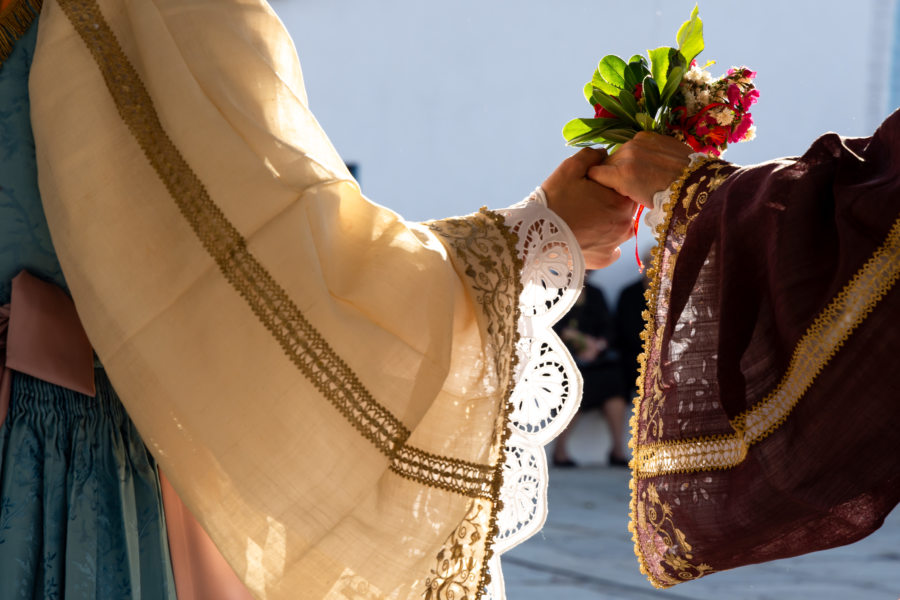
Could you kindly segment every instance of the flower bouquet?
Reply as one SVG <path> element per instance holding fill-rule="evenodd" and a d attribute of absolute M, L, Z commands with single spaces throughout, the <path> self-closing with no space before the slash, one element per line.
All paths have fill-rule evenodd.
<path fill-rule="evenodd" d="M 729 144 L 752 139 L 755 133 L 750 108 L 760 96 L 753 83 L 756 73 L 744 67 L 729 69 L 725 76 L 714 80 L 706 69 L 712 62 L 698 68 L 695 58 L 704 48 L 703 27 L 696 5 L 689 19 L 679 29 L 676 37 L 677 47 L 661 47 L 648 51 L 649 60 L 641 55 L 635 55 L 627 62 L 615 55 L 604 56 L 584 90 L 585 97 L 595 108 L 594 118 L 575 118 L 563 127 L 563 135 L 569 145 L 578 146 L 606 145 L 610 152 L 629 140 L 639 131 L 651 131 L 672 136 L 688 144 L 696 151 L 719 156 Z"/>
<path fill-rule="evenodd" d="M 563 135 L 569 146 L 585 146 L 604 145 L 611 153 L 640 131 L 650 131 L 671 136 L 690 145 L 695 151 L 720 156 L 728 144 L 753 139 L 755 134 L 750 107 L 757 101 L 759 94 L 753 83 L 756 73 L 745 67 L 733 68 L 719 79 L 714 79 L 706 69 L 712 61 L 699 68 L 695 59 L 704 48 L 703 25 L 695 6 L 688 21 L 682 24 L 676 35 L 677 47 L 660 47 L 647 52 L 648 58 L 638 54 L 626 61 L 615 55 L 607 55 L 601 60 L 590 81 L 584 87 L 585 99 L 594 106 L 594 118 L 575 118 L 563 127 Z M 635 235 L 640 214 L 643 207 L 639 207 L 635 216 Z"/>

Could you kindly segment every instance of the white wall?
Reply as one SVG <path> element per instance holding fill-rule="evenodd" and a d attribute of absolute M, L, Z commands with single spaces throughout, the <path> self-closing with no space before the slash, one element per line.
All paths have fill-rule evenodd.
<path fill-rule="evenodd" d="M 674 34 L 694 5 L 694 0 L 458 0 L 450 3 L 415 0 L 273 0 L 273 5 L 294 37 L 302 63 L 311 107 L 345 160 L 359 163 L 361 184 L 368 197 L 414 221 L 472 212 L 481 206 L 502 207 L 527 195 L 571 150 L 565 147 L 559 130 L 568 119 L 592 114 L 580 91 L 603 54 L 632 55 L 660 45 L 674 45 Z M 818 134 L 830 130 L 851 136 L 868 135 L 888 112 L 885 102 L 893 0 L 707 0 L 700 5 L 708 45 L 700 59 L 715 59 L 714 75 L 734 64 L 745 64 L 757 71 L 761 100 L 752 112 L 759 129 L 757 140 L 730 148 L 725 157 L 741 165 L 802 152 Z M 631 244 L 623 248 L 624 258 L 608 270 L 595 274 L 613 299 L 622 284 L 637 276 Z"/>

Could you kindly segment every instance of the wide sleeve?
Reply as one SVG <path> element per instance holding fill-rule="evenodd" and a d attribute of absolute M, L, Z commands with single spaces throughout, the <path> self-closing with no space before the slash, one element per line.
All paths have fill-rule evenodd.
<path fill-rule="evenodd" d="M 431 598 L 503 596 L 498 554 L 537 530 L 546 511 L 546 465 L 541 445 L 565 425 L 581 395 L 577 370 L 549 327 L 572 302 L 583 277 L 583 261 L 567 226 L 540 202 L 541 193 L 510 209 L 415 224 L 365 198 L 307 106 L 300 68 L 291 40 L 270 8 L 262 1 L 47 0 L 44 5 L 30 87 L 41 193 L 55 246 L 85 329 L 130 415 L 174 487 L 248 588 L 260 598 Z"/>
<path fill-rule="evenodd" d="M 893 114 L 871 138 L 846 139 L 830 133 L 818 139 L 803 156 L 742 168 L 714 159 L 698 159 L 663 196 L 649 289 L 639 394 L 633 418 L 631 527 L 641 567 L 655 586 L 666 587 L 729 568 L 806 553 L 856 541 L 875 530 L 900 499 L 900 435 L 895 425 L 900 415 L 892 376 L 900 366 L 900 339 L 893 324 L 900 306 L 900 293 L 895 286 L 900 270 L 900 113 Z"/>

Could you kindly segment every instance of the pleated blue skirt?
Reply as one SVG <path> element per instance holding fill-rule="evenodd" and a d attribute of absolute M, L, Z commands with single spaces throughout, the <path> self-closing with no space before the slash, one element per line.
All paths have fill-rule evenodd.
<path fill-rule="evenodd" d="M 102 369 L 96 369 L 97 397 L 93 398 L 14 372 L 9 412 L 0 430 L 0 599 L 136 599 L 150 600 L 175 598 L 157 470 L 154 461 L 118 399 Z"/>

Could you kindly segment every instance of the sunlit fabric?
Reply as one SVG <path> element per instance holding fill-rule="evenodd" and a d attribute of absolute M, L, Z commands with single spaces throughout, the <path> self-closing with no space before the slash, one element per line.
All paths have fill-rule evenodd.
<path fill-rule="evenodd" d="M 666 587 L 726 569 L 820 550 L 856 541 L 878 528 L 900 499 L 900 431 L 896 426 L 900 413 L 893 377 L 900 366 L 900 341 L 895 324 L 900 302 L 896 281 L 900 275 L 900 113 L 893 114 L 871 138 L 847 139 L 830 133 L 817 140 L 803 156 L 742 168 L 717 160 L 702 160 L 674 185 L 659 231 L 661 243 L 655 254 L 641 388 L 634 415 L 632 526 L 640 564 L 654 585 Z"/>

